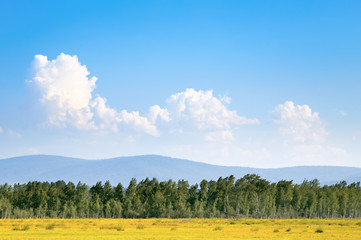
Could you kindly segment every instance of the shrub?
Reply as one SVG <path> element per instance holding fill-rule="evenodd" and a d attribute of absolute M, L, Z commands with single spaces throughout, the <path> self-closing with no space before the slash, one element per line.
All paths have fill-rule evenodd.
<path fill-rule="evenodd" d="M 222 227 L 221 226 L 217 226 L 213 229 L 217 231 L 223 230 L 222 229 Z"/>
<path fill-rule="evenodd" d="M 319 228 L 314 231 L 317 233 L 323 233 L 325 231 L 323 229 Z"/>
<path fill-rule="evenodd" d="M 279 232 L 279 229 L 274 229 L 273 232 Z"/>
<path fill-rule="evenodd" d="M 161 223 L 161 220 L 157 219 L 156 221 L 151 224 L 153 225 L 157 225 Z"/>
<path fill-rule="evenodd" d="M 123 227 L 124 226 L 120 224 L 114 228 L 118 231 L 123 231 L 126 229 Z"/>
<path fill-rule="evenodd" d="M 139 229 L 144 229 L 146 227 L 142 224 L 139 224 L 139 226 L 138 224 L 136 228 Z"/>
<path fill-rule="evenodd" d="M 24 225 L 23 227 L 17 226 L 19 225 L 13 226 L 15 227 L 11 230 L 18 231 L 26 231 L 30 229 L 31 225 L 29 224 Z"/>
<path fill-rule="evenodd" d="M 53 230 L 55 228 L 56 224 L 55 223 L 51 223 L 47 225 L 46 225 L 45 229 L 48 230 Z"/>
<path fill-rule="evenodd" d="M 285 230 L 287 231 L 285 232 L 289 232 L 293 229 L 289 228 Z"/>
<path fill-rule="evenodd" d="M 14 226 L 12 230 L 16 231 L 20 231 L 22 229 L 18 226 Z"/>
<path fill-rule="evenodd" d="M 31 225 L 29 224 L 27 224 L 23 226 L 22 230 L 25 231 L 29 230 Z"/>

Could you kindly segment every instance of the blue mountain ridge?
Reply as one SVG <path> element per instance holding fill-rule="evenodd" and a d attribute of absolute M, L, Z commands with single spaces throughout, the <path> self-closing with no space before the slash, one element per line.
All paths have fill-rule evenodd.
<path fill-rule="evenodd" d="M 204 179 L 209 180 L 216 180 L 220 177 L 225 177 L 233 175 L 237 178 L 240 178 L 247 174 L 256 174 L 271 182 L 276 182 L 282 180 L 293 180 L 294 183 L 301 183 L 305 180 L 309 180 L 318 179 L 321 184 L 332 184 L 346 180 L 348 183 L 361 181 L 361 168 L 351 167 L 323 166 L 306 166 L 275 168 L 263 168 L 233 167 L 213 165 L 199 162 L 156 155 L 148 155 L 125 157 L 121 157 L 99 160 L 87 160 L 83 159 L 48 155 L 31 155 L 9 158 L 0 160 L 0 184 L 26 183 L 30 181 L 43 181 L 54 182 L 58 180 L 70 181 L 76 183 L 80 181 L 89 185 L 92 185 L 99 181 L 104 182 L 108 180 L 114 185 L 120 182 L 126 187 L 131 179 L 135 178 L 139 181 L 146 178 L 156 178 L 160 181 L 166 181 L 170 179 L 176 181 L 181 179 L 188 180 L 190 184 L 198 183 Z"/>

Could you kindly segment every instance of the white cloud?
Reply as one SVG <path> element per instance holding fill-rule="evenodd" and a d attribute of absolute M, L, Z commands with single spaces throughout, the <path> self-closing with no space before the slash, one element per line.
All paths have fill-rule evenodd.
<path fill-rule="evenodd" d="M 106 105 L 106 99 L 98 96 L 92 103 L 92 107 L 94 108 L 96 115 L 100 120 L 99 129 L 111 129 L 117 132 L 119 123 L 124 123 L 132 127 L 137 130 L 144 132 L 148 134 L 156 136 L 159 135 L 158 131 L 155 125 L 153 124 L 154 122 L 149 120 L 145 117 L 140 116 L 139 112 L 130 112 L 123 110 L 119 113 L 115 110 L 111 108 Z M 159 114 L 163 114 L 162 109 L 159 108 Z M 152 107 L 151 110 L 152 113 Z M 157 118 L 157 116 L 154 117 Z"/>
<path fill-rule="evenodd" d="M 55 60 L 49 61 L 46 56 L 36 54 L 34 63 L 35 75 L 33 78 L 33 82 L 39 87 L 42 95 L 41 101 L 48 106 L 49 110 L 48 120 L 51 125 L 65 126 L 70 125 L 79 129 L 94 129 L 95 127 L 93 120 L 92 122 L 93 114 L 89 106 L 92 99 L 92 93 L 95 87 L 96 77 L 88 78 L 89 73 L 85 65 L 81 65 L 76 56 L 72 56 L 61 53 Z"/>
<path fill-rule="evenodd" d="M 119 117 L 119 115 L 115 109 L 113 109 L 106 105 L 106 99 L 99 96 L 98 96 L 91 102 L 91 106 L 94 110 L 95 112 L 95 116 L 99 118 L 99 121 L 98 128 L 103 129 L 110 129 L 115 132 L 118 131 L 118 123 L 122 121 Z"/>
<path fill-rule="evenodd" d="M 214 97 L 212 91 L 199 91 L 189 88 L 182 92 L 171 95 L 167 100 L 167 108 L 162 108 L 158 105 L 154 105 L 149 108 L 149 112 L 147 116 L 141 116 L 139 112 L 135 111 L 130 112 L 126 110 L 119 111 L 107 105 L 106 98 L 99 96 L 94 96 L 93 92 L 96 86 L 97 77 L 90 77 L 86 66 L 81 64 L 76 56 L 72 56 L 62 53 L 54 60 L 48 60 L 46 56 L 40 55 L 36 55 L 34 65 L 35 74 L 32 81 L 40 90 L 41 94 L 41 102 L 47 106 L 48 124 L 60 127 L 71 127 L 82 130 L 94 130 L 102 132 L 110 131 L 117 132 L 121 124 L 126 125 L 138 131 L 158 137 L 159 133 L 157 126 L 160 122 L 167 123 L 173 122 L 177 124 L 170 124 L 168 129 L 170 133 L 177 129 L 181 131 L 188 126 L 192 126 L 204 133 L 204 139 L 211 141 L 218 139 L 230 141 L 233 137 L 232 130 L 233 126 L 258 123 L 258 119 L 249 119 L 239 115 L 233 110 L 229 110 L 225 104 L 230 103 L 230 97 L 222 97 L 218 98 Z"/>
<path fill-rule="evenodd" d="M 282 134 L 286 139 L 296 143 L 303 143 L 312 142 L 314 143 L 321 142 L 325 139 L 328 134 L 325 128 L 325 124 L 319 117 L 318 112 L 312 112 L 312 109 L 307 105 L 296 105 L 291 101 L 287 101 L 283 104 L 279 104 L 273 111 L 277 114 L 277 118 L 275 121 L 279 126 Z"/>
<path fill-rule="evenodd" d="M 119 124 L 123 123 L 132 127 L 136 130 L 144 132 L 151 135 L 158 135 L 157 129 L 154 123 L 158 116 L 163 120 L 167 120 L 167 114 L 165 110 L 155 107 L 150 108 L 152 120 L 150 121 L 145 117 L 140 116 L 139 112 L 129 112 L 125 110 L 118 112 L 114 109 L 106 105 L 106 99 L 99 96 L 94 98 L 92 94 L 97 80 L 96 77 L 88 77 L 89 73 L 85 65 L 81 65 L 77 57 L 61 53 L 55 60 L 49 61 L 46 56 L 40 55 L 36 55 L 34 64 L 35 74 L 33 81 L 39 88 L 41 92 L 41 102 L 48 106 L 48 120 L 49 124 L 62 127 L 70 126 L 82 130 L 108 130 L 117 131 Z"/>
<path fill-rule="evenodd" d="M 148 119 L 139 115 L 139 112 L 127 112 L 126 110 L 122 110 L 120 114 L 121 120 L 136 129 L 139 129 L 148 134 L 155 136 L 159 135 L 158 131 L 155 125 L 151 124 Z"/>
<path fill-rule="evenodd" d="M 231 100 L 231 98 L 227 96 L 222 96 L 220 99 L 221 101 L 227 104 L 230 104 Z"/>
<path fill-rule="evenodd" d="M 239 116 L 236 111 L 229 110 L 220 99 L 214 97 L 212 91 L 201 91 L 203 90 L 196 91 L 189 87 L 186 91 L 174 94 L 167 100 L 171 118 L 188 122 L 194 125 L 199 129 L 209 130 L 220 129 L 230 129 L 232 125 L 255 124 L 259 122 L 258 119 L 248 119 L 242 116 Z M 228 103 L 230 100 L 228 97 L 227 99 Z"/>
<path fill-rule="evenodd" d="M 308 105 L 297 105 L 291 101 L 286 101 L 286 102 L 275 107 L 274 112 L 277 117 L 274 121 L 278 125 L 284 145 L 279 145 L 279 141 L 275 141 L 272 146 L 274 157 L 278 159 L 285 165 L 293 166 L 298 165 L 344 165 L 347 161 L 348 151 L 337 146 L 335 146 L 331 139 L 328 138 L 328 132 L 326 129 L 326 124 L 320 117 L 318 112 L 314 112 Z"/>
<path fill-rule="evenodd" d="M 149 118 L 152 123 L 155 123 L 158 118 L 158 117 L 162 120 L 166 122 L 172 121 L 169 115 L 168 109 L 161 109 L 159 105 L 155 105 L 151 107 L 150 108 Z"/>

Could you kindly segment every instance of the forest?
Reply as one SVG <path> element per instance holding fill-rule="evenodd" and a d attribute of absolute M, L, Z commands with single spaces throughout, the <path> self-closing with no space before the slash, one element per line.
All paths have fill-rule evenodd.
<path fill-rule="evenodd" d="M 318 179 L 310 181 L 305 180 L 302 184 L 295 184 L 291 181 L 280 181 L 276 183 L 271 183 L 257 175 L 249 174 L 237 180 L 233 175 L 224 178 L 220 177 L 217 181 L 202 180 L 199 184 L 191 185 L 186 180 L 172 181 L 162 181 L 147 178 L 139 182 L 133 178 L 126 188 L 120 183 L 113 187 L 108 181 L 104 183 L 98 182 L 93 187 L 80 182 L 76 185 L 71 182 L 58 181 L 49 183 L 34 181 L 26 184 L 0 185 L 0 218 L 7 218 L 212 218 L 216 217 L 227 218 L 361 218 L 361 193 L 360 182 L 348 184 L 344 181 L 331 185 L 320 186 Z"/>

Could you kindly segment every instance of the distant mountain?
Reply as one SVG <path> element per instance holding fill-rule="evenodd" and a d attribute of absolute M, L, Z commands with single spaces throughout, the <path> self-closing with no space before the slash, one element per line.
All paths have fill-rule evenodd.
<path fill-rule="evenodd" d="M 303 179 L 312 180 L 317 178 L 321 184 L 333 184 L 344 180 L 348 182 L 354 182 L 361 181 L 361 168 L 349 167 L 317 166 L 308 166 L 267 169 L 240 167 L 230 167 L 213 165 L 192 161 L 155 155 L 148 155 L 128 157 L 123 157 L 101 160 L 88 160 L 58 156 L 42 155 L 30 155 L 4 159 L 0 159 L 0 184 L 9 183 L 25 183 L 29 181 L 55 181 L 60 180 L 76 182 L 80 181 L 91 185 L 99 181 L 105 182 L 108 179 L 113 185 L 121 182 L 125 187 L 133 177 L 139 181 L 147 177 L 151 178 L 155 177 L 159 180 L 176 180 L 183 179 L 188 180 L 190 184 L 199 183 L 202 179 L 211 180 L 217 180 L 220 176 L 225 177 L 233 175 L 238 178 L 242 177 L 247 174 L 255 173 L 272 182 L 276 182 L 280 180 L 292 180 L 296 183 L 302 183 Z"/>

